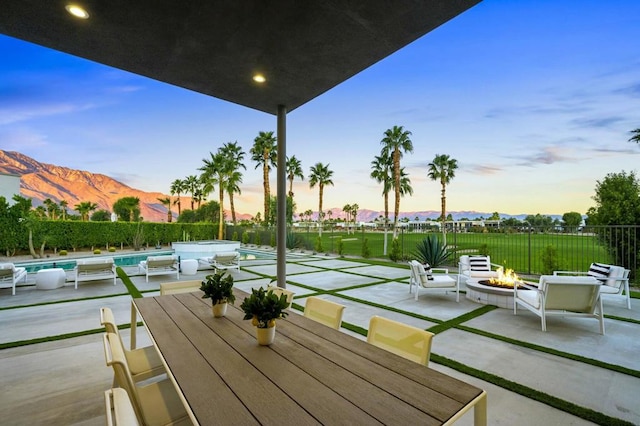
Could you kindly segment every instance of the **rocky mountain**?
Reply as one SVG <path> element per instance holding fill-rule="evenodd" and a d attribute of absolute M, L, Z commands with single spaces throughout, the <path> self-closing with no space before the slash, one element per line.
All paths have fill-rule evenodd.
<path fill-rule="evenodd" d="M 44 200 L 48 198 L 58 203 L 62 200 L 66 201 L 70 212 L 77 203 L 88 201 L 98 204 L 98 209 L 112 211 L 112 204 L 120 198 L 131 196 L 140 198 L 141 215 L 145 220 L 158 222 L 167 220 L 167 209 L 157 200 L 168 196 L 158 192 L 146 192 L 135 189 L 105 175 L 82 171 L 39 162 L 18 152 L 0 150 L 0 173 L 12 174 L 21 176 L 20 196 L 31 198 L 33 206 L 41 205 Z M 189 199 L 182 198 L 183 206 L 187 204 Z"/>

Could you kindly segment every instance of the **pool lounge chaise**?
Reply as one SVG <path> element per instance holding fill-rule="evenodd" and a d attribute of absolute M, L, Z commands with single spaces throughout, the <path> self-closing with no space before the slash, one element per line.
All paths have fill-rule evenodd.
<path fill-rule="evenodd" d="M 74 269 L 75 275 L 75 288 L 76 290 L 80 281 L 86 281 L 113 279 L 113 283 L 115 286 L 117 277 L 115 264 L 113 257 L 103 257 L 101 258 L 97 258 L 79 259 L 76 261 L 76 265 Z"/>
<path fill-rule="evenodd" d="M 239 265 L 240 254 L 235 251 L 231 252 L 224 252 L 214 253 L 213 256 L 201 258 L 199 259 L 200 263 L 214 268 L 222 270 L 227 269 L 235 269 L 240 270 L 240 263 Z"/>
<path fill-rule="evenodd" d="M 26 268 L 22 267 L 17 267 L 12 263 L 2 263 L 0 266 L 0 288 L 12 288 L 12 295 L 15 295 L 15 288 L 17 283 L 22 280 L 22 281 L 26 282 L 27 274 Z"/>
<path fill-rule="evenodd" d="M 176 279 L 179 279 L 179 269 L 177 256 L 173 255 L 162 255 L 158 256 L 149 256 L 146 261 L 141 261 L 138 266 L 140 271 L 145 271 L 146 280 L 148 283 L 149 276 L 160 275 L 176 274 Z"/>

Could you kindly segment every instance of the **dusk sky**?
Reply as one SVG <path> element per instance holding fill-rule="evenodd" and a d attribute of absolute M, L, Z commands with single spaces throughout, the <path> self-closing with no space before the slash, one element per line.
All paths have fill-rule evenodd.
<path fill-rule="evenodd" d="M 447 154 L 458 160 L 459 168 L 447 191 L 447 211 L 471 210 L 509 214 L 562 214 L 571 210 L 584 214 L 593 204 L 594 187 L 609 173 L 639 171 L 640 146 L 629 141 L 630 131 L 640 127 L 640 0 L 597 1 L 593 0 L 486 0 L 423 37 L 287 115 L 288 156 L 295 155 L 302 163 L 306 177 L 315 162 L 329 163 L 335 186 L 325 187 L 324 208 L 339 208 L 356 202 L 362 209 L 383 210 L 382 187 L 369 177 L 372 158 L 380 153 L 383 131 L 397 124 L 412 132 L 414 152 L 402 158 L 415 193 L 401 200 L 401 211 L 440 210 L 440 184 L 427 179 L 427 166 L 437 154 Z M 171 181 L 198 174 L 204 159 L 224 143 L 237 141 L 246 152 L 243 193 L 235 198 L 237 211 L 254 215 L 262 209 L 262 173 L 250 159 L 249 151 L 259 131 L 276 131 L 276 117 L 271 115 L 0 35 L 0 149 L 17 151 L 45 163 L 105 174 L 139 190 L 169 193 Z M 298 212 L 318 209 L 318 188 L 310 189 L 307 177 L 293 185 Z M 271 171 L 271 187 L 275 196 L 275 170 Z"/>

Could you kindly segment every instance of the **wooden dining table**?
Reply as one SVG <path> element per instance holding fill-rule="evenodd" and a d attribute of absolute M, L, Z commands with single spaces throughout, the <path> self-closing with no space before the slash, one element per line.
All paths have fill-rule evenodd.
<path fill-rule="evenodd" d="M 269 346 L 258 346 L 252 321 L 245 321 L 238 305 L 248 294 L 235 288 L 236 306 L 230 305 L 224 318 L 213 318 L 210 299 L 202 299 L 202 292 L 187 293 L 134 299 L 132 309 L 141 317 L 194 424 L 207 425 L 286 425 L 290 424 L 363 425 L 385 424 L 390 425 L 439 425 L 452 423 L 473 406 L 475 425 L 486 425 L 486 394 L 483 390 L 430 368 L 407 360 L 347 334 L 322 325 L 294 312 L 277 321 L 275 342 Z"/>

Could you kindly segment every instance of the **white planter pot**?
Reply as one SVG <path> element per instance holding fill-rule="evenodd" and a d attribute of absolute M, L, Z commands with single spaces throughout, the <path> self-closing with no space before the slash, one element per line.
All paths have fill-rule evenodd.
<path fill-rule="evenodd" d="M 220 317 L 224 317 L 226 313 L 228 304 L 227 302 L 221 302 L 223 303 L 219 303 L 212 305 L 212 309 L 214 317 L 218 318 Z"/>
<path fill-rule="evenodd" d="M 261 345 L 269 345 L 273 343 L 275 336 L 275 332 L 276 328 L 275 325 L 273 327 L 265 328 L 260 328 L 256 327 L 257 337 L 258 343 Z"/>

